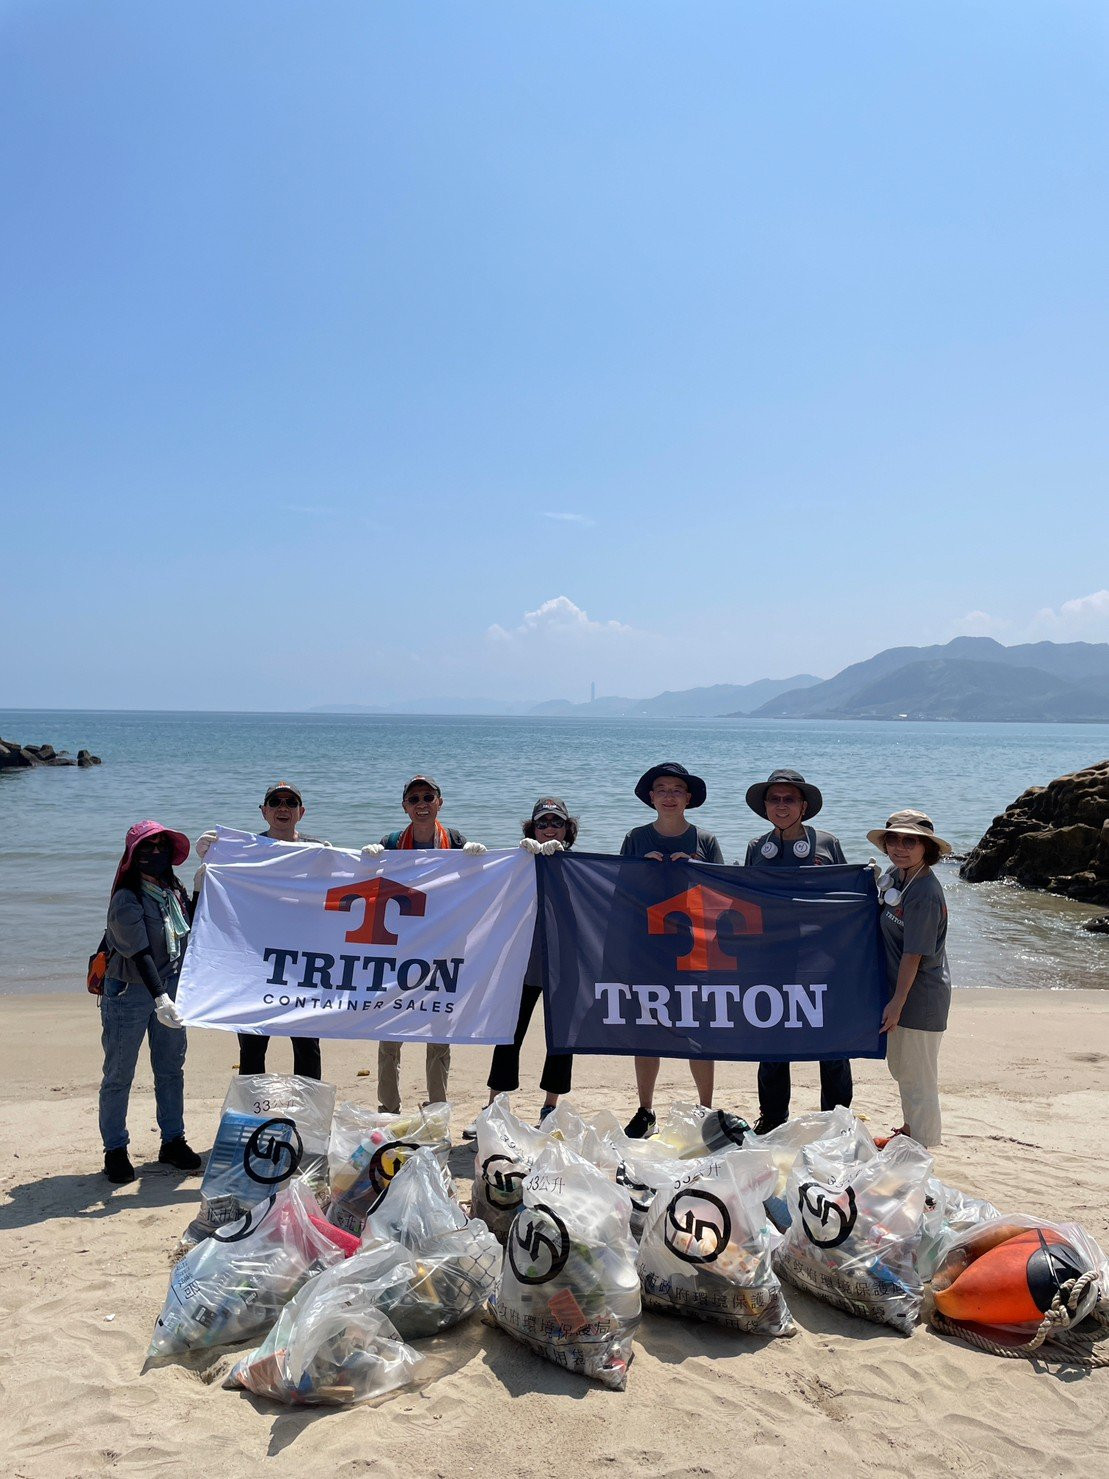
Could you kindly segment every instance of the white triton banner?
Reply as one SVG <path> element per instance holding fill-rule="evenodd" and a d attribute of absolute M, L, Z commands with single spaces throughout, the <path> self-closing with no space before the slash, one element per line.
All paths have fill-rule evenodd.
<path fill-rule="evenodd" d="M 180 979 L 177 1004 L 188 1025 L 281 1035 L 494 1044 L 512 1041 L 537 916 L 534 858 L 519 849 L 490 851 L 476 858 L 454 851 L 393 851 L 374 861 L 322 845 L 282 843 L 222 828 L 206 857 L 206 873 Z"/>

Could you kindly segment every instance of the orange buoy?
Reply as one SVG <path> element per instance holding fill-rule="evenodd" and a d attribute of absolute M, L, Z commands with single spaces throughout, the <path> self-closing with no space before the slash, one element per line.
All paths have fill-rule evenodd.
<path fill-rule="evenodd" d="M 1084 1257 L 1054 1229 L 1032 1228 L 988 1249 L 967 1266 L 946 1288 L 933 1289 L 936 1307 L 950 1319 L 989 1325 L 1015 1325 L 1038 1324 L 1056 1296 L 1062 1283 L 1088 1271 Z"/>

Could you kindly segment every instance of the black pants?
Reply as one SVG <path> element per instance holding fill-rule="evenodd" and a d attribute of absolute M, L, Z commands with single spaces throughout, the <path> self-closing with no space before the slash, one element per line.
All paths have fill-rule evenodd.
<path fill-rule="evenodd" d="M 494 1048 L 487 1085 L 495 1093 L 518 1090 L 520 1050 L 535 1006 L 542 996 L 542 989 L 525 984 L 522 991 L 519 1017 L 513 1043 L 499 1045 Z M 568 1054 L 553 1054 L 547 1053 L 539 1086 L 545 1093 L 562 1094 L 569 1092 L 571 1085 L 573 1057 Z"/>
<path fill-rule="evenodd" d="M 760 1116 L 774 1124 L 781 1123 L 788 1119 L 791 1089 L 790 1063 L 759 1063 L 757 1079 Z M 820 1063 L 821 1100 L 820 1109 L 827 1111 L 839 1105 L 847 1107 L 852 1103 L 853 1086 L 850 1060 L 826 1060 Z"/>
<path fill-rule="evenodd" d="M 303 1037 L 292 1037 L 293 1071 L 295 1075 L 320 1081 L 322 1075 L 320 1044 L 319 1039 Z M 266 1054 L 270 1040 L 269 1036 L 252 1034 L 238 1034 L 240 1054 L 239 1073 L 245 1075 L 266 1073 Z"/>

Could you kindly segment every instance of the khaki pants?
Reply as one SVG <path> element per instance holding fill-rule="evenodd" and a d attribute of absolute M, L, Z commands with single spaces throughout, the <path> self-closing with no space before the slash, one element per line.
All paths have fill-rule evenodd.
<path fill-rule="evenodd" d="M 926 1147 L 941 1144 L 941 1118 L 938 1091 L 938 1058 L 943 1032 L 897 1027 L 888 1032 L 887 1065 L 899 1087 L 903 1118 L 913 1138 Z"/>
<path fill-rule="evenodd" d="M 381 1041 L 378 1047 L 378 1095 L 379 1111 L 398 1114 L 401 1108 L 400 1081 L 400 1043 Z M 426 1048 L 426 1087 L 428 1104 L 447 1101 L 450 1048 L 449 1044 L 428 1044 Z"/>

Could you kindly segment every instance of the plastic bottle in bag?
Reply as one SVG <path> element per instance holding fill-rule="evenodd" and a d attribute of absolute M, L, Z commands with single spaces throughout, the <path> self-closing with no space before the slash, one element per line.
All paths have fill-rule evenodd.
<path fill-rule="evenodd" d="M 328 1152 L 331 1194 L 328 1216 L 334 1224 L 360 1237 L 370 1208 L 407 1158 L 420 1146 L 430 1147 L 445 1168 L 450 1150 L 450 1104 L 442 1103 L 428 1105 L 413 1114 L 373 1113 L 346 1102 L 335 1111 Z"/>

